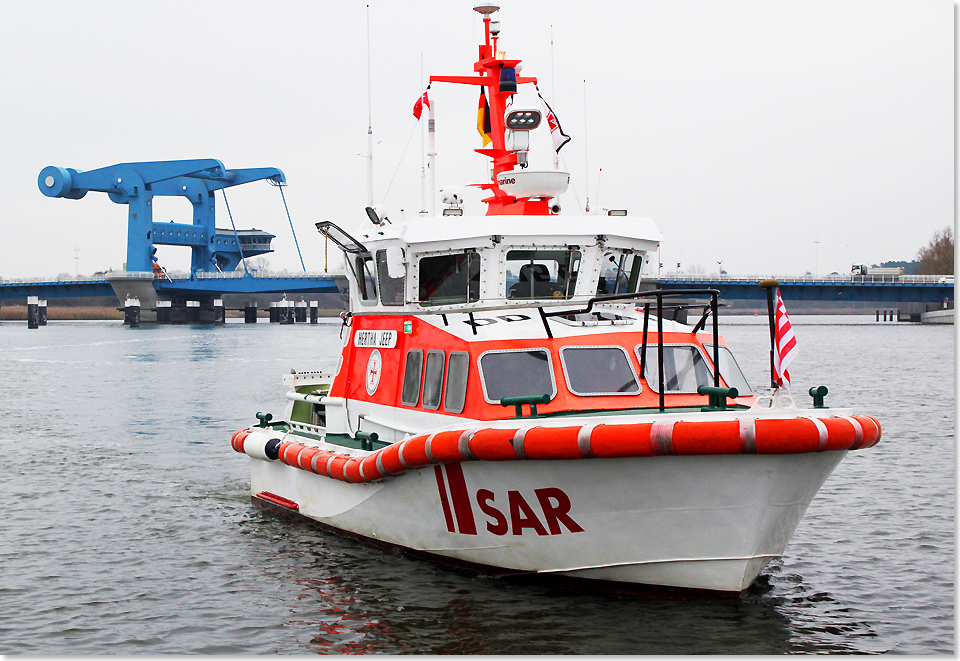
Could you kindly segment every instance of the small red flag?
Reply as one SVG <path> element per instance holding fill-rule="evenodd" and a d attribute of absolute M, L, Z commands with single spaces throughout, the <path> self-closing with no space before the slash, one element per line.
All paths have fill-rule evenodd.
<path fill-rule="evenodd" d="M 428 108 L 430 108 L 430 104 L 427 90 L 418 99 L 415 104 L 413 108 L 413 114 L 418 121 L 422 114 L 424 104 Z"/>
<path fill-rule="evenodd" d="M 777 302 L 775 316 L 775 340 L 774 363 L 775 379 L 778 385 L 789 387 L 790 383 L 790 377 L 787 367 L 797 354 L 797 343 L 778 287 L 777 292 Z"/>

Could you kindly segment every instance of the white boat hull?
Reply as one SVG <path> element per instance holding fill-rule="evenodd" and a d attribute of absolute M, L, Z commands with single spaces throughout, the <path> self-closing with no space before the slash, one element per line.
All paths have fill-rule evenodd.
<path fill-rule="evenodd" d="M 643 592 L 645 588 L 737 593 L 747 589 L 770 559 L 780 556 L 813 497 L 846 452 L 834 451 L 804 454 L 679 456 L 516 462 L 469 462 L 426 467 L 375 483 L 346 483 L 294 468 L 280 462 L 252 459 L 252 495 L 271 494 L 295 503 L 300 514 L 319 523 L 371 541 L 392 545 L 454 564 L 473 565 L 493 573 L 535 573 L 546 578 L 575 579 L 609 583 L 615 589 Z"/>

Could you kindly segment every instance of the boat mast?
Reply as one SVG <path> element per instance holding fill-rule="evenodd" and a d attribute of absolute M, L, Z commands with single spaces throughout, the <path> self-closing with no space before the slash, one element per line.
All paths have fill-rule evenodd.
<path fill-rule="evenodd" d="M 427 215 L 427 181 L 425 155 L 426 150 L 425 145 L 425 128 L 422 121 L 420 125 L 421 131 L 421 208 L 420 215 Z M 421 51 L 420 85 L 418 89 L 423 89 L 423 54 Z"/>
<path fill-rule="evenodd" d="M 372 118 L 371 66 L 370 43 L 370 7 L 367 3 L 367 60 L 368 104 L 368 134 L 367 169 L 367 206 L 372 208 L 374 204 L 373 183 L 373 143 Z"/>
<path fill-rule="evenodd" d="M 427 125 L 428 149 L 427 155 L 428 159 L 427 165 L 429 190 L 428 191 L 428 211 L 431 216 L 436 216 L 436 200 L 437 196 L 435 163 L 437 154 L 436 149 L 435 110 L 435 100 L 431 97 L 427 115 L 428 119 Z"/>

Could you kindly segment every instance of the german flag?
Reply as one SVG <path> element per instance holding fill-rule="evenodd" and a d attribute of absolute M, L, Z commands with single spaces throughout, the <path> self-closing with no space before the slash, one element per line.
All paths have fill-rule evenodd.
<path fill-rule="evenodd" d="M 480 90 L 480 97 L 478 103 L 478 108 L 477 129 L 482 138 L 484 147 L 493 141 L 490 136 L 491 130 L 490 109 L 485 92 L 485 88 L 481 85 Z"/>

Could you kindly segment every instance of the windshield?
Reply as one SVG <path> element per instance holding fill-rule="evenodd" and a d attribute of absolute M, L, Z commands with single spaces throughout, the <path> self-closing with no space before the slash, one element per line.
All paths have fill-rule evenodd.
<path fill-rule="evenodd" d="M 554 397 L 555 389 L 549 353 L 544 349 L 528 349 L 526 350 L 491 351 L 481 355 L 479 362 L 482 386 L 487 401 L 498 403 L 502 398 L 528 395 L 537 396 L 546 394 Z"/>
<path fill-rule="evenodd" d="M 607 251 L 602 257 L 597 291 L 597 295 L 633 293 L 637 291 L 642 263 L 642 257 L 629 251 Z"/>
<path fill-rule="evenodd" d="M 419 264 L 419 297 L 421 305 L 441 305 L 473 302 L 479 300 L 481 260 L 480 255 L 470 252 L 420 258 Z"/>
<path fill-rule="evenodd" d="M 531 249 L 529 250 L 509 250 L 506 256 L 506 278 L 507 298 L 516 299 L 551 298 L 567 299 L 573 297 L 581 259 L 581 251 L 557 249 L 553 250 Z"/>
<path fill-rule="evenodd" d="M 561 351 L 561 357 L 569 390 L 578 395 L 600 395 L 639 394 L 640 388 L 626 352 L 622 347 L 591 347 L 564 347 Z"/>
<path fill-rule="evenodd" d="M 742 371 L 739 367 L 731 351 L 726 346 L 719 346 L 720 375 L 727 386 L 738 389 L 738 394 L 743 395 L 751 392 L 751 389 Z M 710 356 L 713 357 L 713 345 L 704 344 L 704 346 Z"/>
<path fill-rule="evenodd" d="M 698 348 L 692 345 L 663 346 L 665 392 L 680 393 L 696 393 L 698 385 L 713 385 L 712 377 L 706 361 Z M 647 346 L 644 377 L 652 390 L 659 392 L 658 346 Z M 638 360 L 641 356 L 641 346 L 636 348 Z"/>

